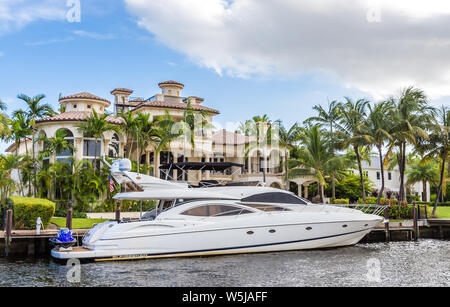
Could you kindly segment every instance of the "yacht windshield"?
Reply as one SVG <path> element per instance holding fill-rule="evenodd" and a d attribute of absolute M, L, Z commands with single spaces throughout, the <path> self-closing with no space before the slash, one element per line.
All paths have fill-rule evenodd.
<path fill-rule="evenodd" d="M 278 192 L 270 192 L 266 193 L 255 194 L 250 196 L 242 199 L 241 201 L 245 203 L 269 203 L 290 204 L 296 204 L 307 205 L 308 203 L 304 200 L 294 195 L 288 193 Z"/>

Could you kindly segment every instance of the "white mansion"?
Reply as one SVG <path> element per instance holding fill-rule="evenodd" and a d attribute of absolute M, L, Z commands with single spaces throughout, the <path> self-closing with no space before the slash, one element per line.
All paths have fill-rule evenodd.
<path fill-rule="evenodd" d="M 111 106 L 110 100 L 85 92 L 59 98 L 59 103 L 64 107 L 65 111 L 54 116 L 41 119 L 36 122 L 36 139 L 44 135 L 48 137 L 54 136 L 58 130 L 64 129 L 68 140 L 74 143 L 75 151 L 60 152 L 49 158 L 48 162 L 65 159 L 69 156 L 74 156 L 75 160 L 88 159 L 93 160 L 96 152 L 98 156 L 105 154 L 111 158 L 129 156 L 135 160 L 139 158 L 140 163 L 152 166 L 153 175 L 164 176 L 160 166 L 169 162 L 231 162 L 230 168 L 225 171 L 191 170 L 182 175 L 180 170 L 170 170 L 170 177 L 175 180 L 186 180 L 193 184 L 206 180 L 213 180 L 221 182 L 230 180 L 237 181 L 263 181 L 263 168 L 265 167 L 265 181 L 267 186 L 281 188 L 285 186 L 283 175 L 280 165 L 280 160 L 284 158 L 284 151 L 267 145 L 263 147 L 252 149 L 245 155 L 251 137 L 224 130 L 215 131 L 208 129 L 194 134 L 194 147 L 187 141 L 182 138 L 170 143 L 170 147 L 156 155 L 155 145 L 151 144 L 139 153 L 135 149 L 130 153 L 126 153 L 127 135 L 111 132 L 105 133 L 102 140 L 96 144 L 95 139 L 84 136 L 77 129 L 81 122 L 91 115 L 94 109 L 98 114 L 104 114 L 106 109 Z M 114 97 L 114 114 L 106 118 L 111 124 L 122 124 L 122 118 L 116 115 L 123 111 L 130 111 L 135 114 L 140 113 L 148 113 L 151 121 L 155 116 L 162 116 L 168 113 L 176 121 L 182 121 L 189 100 L 194 111 L 206 113 L 205 121 L 212 123 L 214 117 L 220 114 L 218 110 L 204 106 L 204 99 L 194 96 L 183 97 L 181 93 L 184 87 L 181 83 L 173 81 L 159 82 L 161 92 L 147 99 L 139 98 L 131 98 L 132 90 L 118 87 L 110 92 Z M 398 170 L 393 169 L 389 175 L 386 171 L 386 189 L 398 192 Z M 314 178 L 300 178 L 295 180 L 300 195 L 308 198 L 307 185 L 316 182 Z M 364 170 L 375 185 L 379 188 L 381 181 L 375 173 L 380 170 L 365 164 Z M 20 155 L 31 148 L 31 139 L 21 143 L 17 151 Z M 38 141 L 34 143 L 36 153 L 43 150 L 43 142 Z M 17 152 L 14 143 L 5 151 L 13 153 Z M 421 193 L 423 187 L 419 184 L 414 187 L 416 192 Z"/>

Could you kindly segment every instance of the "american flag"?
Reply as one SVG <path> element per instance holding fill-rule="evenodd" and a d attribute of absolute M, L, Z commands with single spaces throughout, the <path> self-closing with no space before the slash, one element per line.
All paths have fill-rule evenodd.
<path fill-rule="evenodd" d="M 114 190 L 114 182 L 111 176 L 109 176 L 110 188 L 110 189 L 111 194 Z"/>

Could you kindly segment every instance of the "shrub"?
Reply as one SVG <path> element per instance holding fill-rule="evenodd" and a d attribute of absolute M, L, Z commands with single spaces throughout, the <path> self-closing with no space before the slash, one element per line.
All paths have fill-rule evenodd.
<path fill-rule="evenodd" d="M 336 199 L 332 200 L 332 204 L 349 204 L 349 199 L 347 198 L 345 199 Z"/>
<path fill-rule="evenodd" d="M 63 209 L 62 208 L 55 210 L 54 216 L 57 217 L 66 217 L 67 215 L 67 209 Z M 86 213 L 77 211 L 78 210 L 73 210 L 73 218 L 87 218 L 87 214 Z"/>
<path fill-rule="evenodd" d="M 14 227 L 17 229 L 35 229 L 36 225 L 36 221 L 39 216 L 42 221 L 44 228 L 47 228 L 54 214 L 55 210 L 55 203 L 46 199 L 23 197 L 10 197 L 13 203 L 13 207 Z"/>
<path fill-rule="evenodd" d="M 367 197 L 365 202 L 362 198 L 359 198 L 357 202 L 359 204 L 376 204 L 377 200 L 377 197 Z M 398 205 L 398 200 L 396 199 L 394 199 L 380 198 L 380 205 L 387 205 L 391 204 L 392 205 Z"/>
<path fill-rule="evenodd" d="M 361 187 L 359 175 L 349 174 L 344 178 L 338 181 L 336 181 L 335 186 L 336 198 L 343 199 L 349 198 L 352 203 L 356 201 L 361 195 Z M 371 191 L 373 186 L 372 182 L 368 178 L 364 178 L 364 185 L 366 191 Z M 327 178 L 327 183 L 325 189 L 325 195 L 332 195 L 331 186 L 331 179 Z M 315 195 L 317 189 L 317 185 L 310 185 L 309 188 L 310 190 L 313 186 L 316 191 L 309 190 L 309 195 Z"/>

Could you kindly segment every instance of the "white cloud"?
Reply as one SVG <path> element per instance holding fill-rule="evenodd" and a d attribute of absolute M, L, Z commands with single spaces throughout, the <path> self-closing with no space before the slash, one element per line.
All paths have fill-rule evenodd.
<path fill-rule="evenodd" d="M 450 2 L 445 0 L 349 0 L 345 1 L 323 0 L 232 0 L 125 0 L 128 10 L 138 18 L 138 24 L 152 33 L 164 44 L 183 53 L 200 65 L 214 70 L 220 74 L 225 73 L 246 78 L 255 75 L 295 75 L 305 73 L 324 73 L 338 78 L 344 85 L 368 92 L 378 98 L 395 92 L 398 88 L 413 85 L 423 87 L 432 98 L 450 94 Z M 368 22 L 367 15 L 370 10 L 379 10 L 381 22 Z"/>
<path fill-rule="evenodd" d="M 68 8 L 66 6 L 66 0 L 0 0 L 0 35 L 15 30 L 20 29 L 32 22 L 38 20 L 62 20 L 66 18 L 66 12 Z"/>

